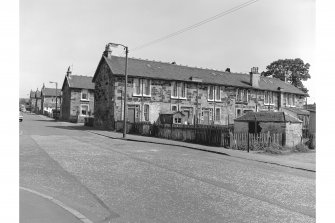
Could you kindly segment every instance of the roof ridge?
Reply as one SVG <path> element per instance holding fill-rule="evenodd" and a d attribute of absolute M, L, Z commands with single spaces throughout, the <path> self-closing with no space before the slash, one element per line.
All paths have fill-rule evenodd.
<path fill-rule="evenodd" d="M 190 65 L 177 64 L 173 64 L 169 62 L 165 62 L 154 60 L 145 59 L 139 58 L 131 57 L 128 59 L 138 60 L 140 61 L 151 62 L 164 64 L 177 66 L 182 67 L 194 69 L 197 69 L 209 71 L 215 71 L 227 74 L 229 74 L 236 75 L 234 74 L 243 75 L 250 75 L 246 73 L 245 73 L 227 72 L 223 70 L 219 70 L 219 68 L 208 68 L 198 67 L 194 65 L 190 66 Z M 125 59 L 124 57 L 116 56 L 111 56 L 113 57 Z M 111 58 L 106 58 L 109 59 Z"/>

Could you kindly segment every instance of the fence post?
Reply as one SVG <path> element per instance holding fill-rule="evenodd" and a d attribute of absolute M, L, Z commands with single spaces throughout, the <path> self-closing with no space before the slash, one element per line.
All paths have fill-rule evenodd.
<path fill-rule="evenodd" d="M 247 145 L 247 150 L 249 154 L 249 132 L 247 132 L 247 142 L 248 140 Z"/>

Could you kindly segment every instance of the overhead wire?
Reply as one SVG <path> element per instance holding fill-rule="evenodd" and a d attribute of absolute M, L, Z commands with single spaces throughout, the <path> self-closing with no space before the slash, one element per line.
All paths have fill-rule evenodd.
<path fill-rule="evenodd" d="M 223 11 L 213 16 L 194 24 L 167 35 L 139 46 L 132 49 L 132 51 L 138 50 L 144 48 L 162 41 L 173 37 L 181 34 L 185 32 L 196 28 L 200 26 L 205 24 L 222 17 L 232 13 L 243 8 L 255 3 L 259 1 L 260 0 L 251 0 L 246 2 L 232 8 L 228 10 Z"/>

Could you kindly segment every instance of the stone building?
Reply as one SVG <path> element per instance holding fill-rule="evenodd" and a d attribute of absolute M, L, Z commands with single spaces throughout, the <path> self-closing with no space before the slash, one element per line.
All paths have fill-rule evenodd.
<path fill-rule="evenodd" d="M 30 93 L 29 101 L 30 109 L 31 112 L 35 112 L 36 108 L 36 95 L 35 97 L 36 92 L 31 90 Z"/>
<path fill-rule="evenodd" d="M 62 95 L 61 118 L 64 120 L 74 122 L 84 122 L 84 118 L 92 114 L 94 110 L 94 84 L 92 81 L 92 77 L 86 76 L 72 75 L 69 67 L 62 86 Z"/>
<path fill-rule="evenodd" d="M 37 89 L 35 93 L 35 111 L 33 111 L 37 114 L 40 114 L 42 109 L 41 102 L 41 91 L 40 91 Z"/>
<path fill-rule="evenodd" d="M 61 90 L 59 89 L 58 88 L 56 93 L 56 88 L 46 88 L 44 84 L 43 85 L 41 91 L 41 113 L 45 115 L 51 116 L 52 114 L 52 110 L 56 108 L 56 98 L 57 100 L 57 109 L 59 110 L 61 103 Z"/>
<path fill-rule="evenodd" d="M 252 69 L 251 74 L 231 73 L 228 68 L 225 72 L 217 70 L 184 66 L 176 64 L 130 58 L 128 64 L 127 102 L 128 110 L 127 119 L 131 122 L 149 121 L 152 123 L 158 120 L 160 113 L 171 111 L 182 111 L 187 117 L 187 124 L 213 124 L 224 125 L 233 124 L 234 119 L 250 111 L 279 111 L 284 107 L 302 107 L 306 94 L 297 88 L 278 79 L 260 76 L 257 68 Z M 112 56 L 111 46 L 107 45 L 93 78 L 95 85 L 95 125 L 114 130 L 115 122 L 123 119 L 125 57 Z"/>
<path fill-rule="evenodd" d="M 39 112 L 41 109 L 41 92 L 37 89 L 36 91 L 32 91 L 31 89 L 30 94 L 30 102 L 31 112 L 33 112 L 37 114 L 39 114 Z"/>
<path fill-rule="evenodd" d="M 271 112 L 265 111 L 267 112 L 250 112 L 236 119 L 234 123 L 234 132 L 264 133 L 270 132 L 271 133 L 284 133 L 284 145 L 289 146 L 294 146 L 300 143 L 302 139 L 302 121 L 297 118 L 283 112 Z"/>

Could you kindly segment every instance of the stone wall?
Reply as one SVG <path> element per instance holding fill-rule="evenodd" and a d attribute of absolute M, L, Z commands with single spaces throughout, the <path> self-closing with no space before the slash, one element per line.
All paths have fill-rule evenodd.
<path fill-rule="evenodd" d="M 301 142 L 302 132 L 302 123 L 286 123 L 286 146 L 292 147 L 300 143 Z"/>
<path fill-rule="evenodd" d="M 97 74 L 95 81 L 95 85 L 94 98 L 95 101 L 94 106 L 94 126 L 104 128 L 111 129 L 115 129 L 114 116 L 114 104 L 116 99 L 114 100 L 115 97 L 113 92 L 114 88 L 114 83 L 112 80 L 113 78 L 107 64 L 104 61 L 98 69 Z"/>
<path fill-rule="evenodd" d="M 56 108 L 56 97 L 50 96 L 43 96 L 42 102 L 43 110 L 44 111 L 46 111 Z M 61 103 L 60 105 L 61 99 L 59 95 L 57 98 L 57 107 L 59 110 Z"/>
<path fill-rule="evenodd" d="M 71 98 L 70 91 L 67 80 L 62 91 L 62 99 L 61 114 L 61 118 L 64 120 L 68 121 L 70 117 L 70 102 Z"/>
<path fill-rule="evenodd" d="M 91 114 L 91 116 L 94 112 L 94 90 L 88 90 L 89 96 L 89 100 L 81 100 L 81 95 L 82 89 L 73 89 L 72 87 L 71 92 L 70 109 L 69 113 L 69 117 L 70 121 L 74 121 L 76 120 L 78 122 L 83 123 L 86 116 L 82 115 L 81 112 L 81 106 L 84 105 L 88 105 L 89 109 L 89 114 Z"/>

